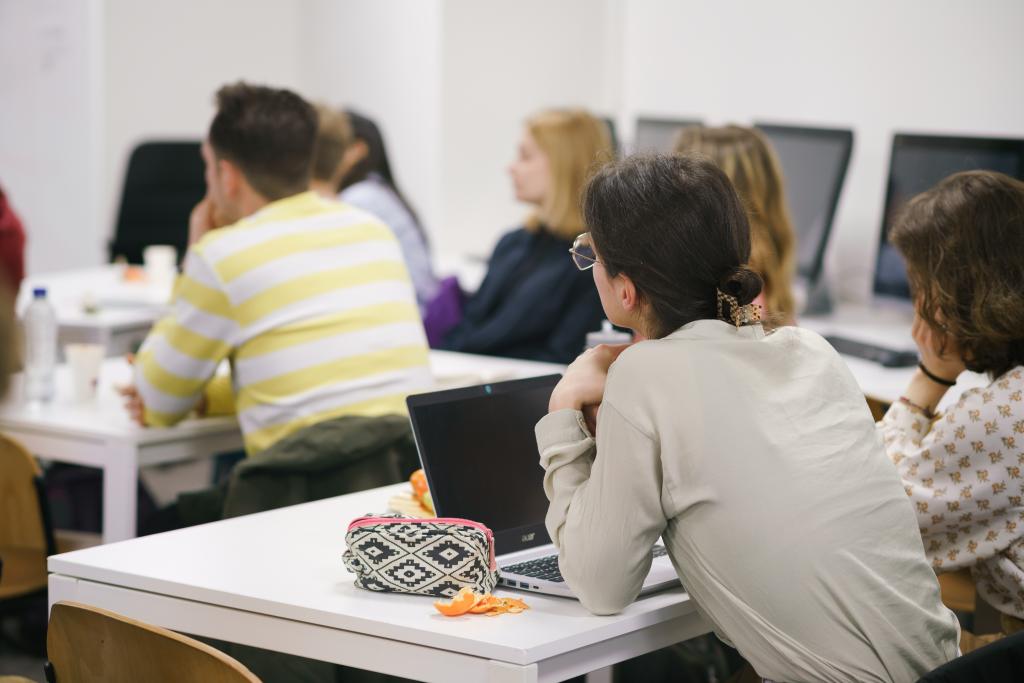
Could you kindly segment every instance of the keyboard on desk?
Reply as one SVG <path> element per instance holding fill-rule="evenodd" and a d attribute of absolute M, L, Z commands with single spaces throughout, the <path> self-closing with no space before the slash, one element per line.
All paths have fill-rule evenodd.
<path fill-rule="evenodd" d="M 840 336 L 831 335 L 824 338 L 841 354 L 855 357 L 877 363 L 885 367 L 911 367 L 918 363 L 918 351 L 892 349 Z"/>
<path fill-rule="evenodd" d="M 502 568 L 502 572 L 559 583 L 565 582 L 558 567 L 558 554 L 554 554 L 508 566 Z M 651 553 L 654 558 L 666 555 L 668 550 L 662 545 L 656 545 Z"/>

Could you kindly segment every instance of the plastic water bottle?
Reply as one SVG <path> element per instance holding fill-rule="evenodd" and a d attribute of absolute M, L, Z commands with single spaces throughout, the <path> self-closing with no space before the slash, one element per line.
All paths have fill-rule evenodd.
<path fill-rule="evenodd" d="M 621 332 L 615 329 L 610 321 L 604 320 L 600 331 L 591 332 L 586 335 L 585 350 L 601 344 L 619 344 L 632 342 L 632 335 L 626 332 Z"/>
<path fill-rule="evenodd" d="M 24 378 L 26 400 L 31 403 L 44 403 L 52 400 L 54 393 L 54 377 L 57 357 L 57 323 L 55 311 L 46 296 L 46 289 L 42 287 L 33 288 L 33 300 L 25 311 L 24 320 L 26 345 Z"/>

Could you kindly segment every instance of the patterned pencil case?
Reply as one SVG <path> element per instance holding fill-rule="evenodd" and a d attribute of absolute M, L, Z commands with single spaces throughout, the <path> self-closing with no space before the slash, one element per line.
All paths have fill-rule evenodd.
<path fill-rule="evenodd" d="M 490 529 L 480 523 L 457 518 L 436 518 L 422 519 L 390 514 L 360 517 L 350 522 L 345 539 L 347 548 L 343 557 L 346 568 L 356 575 L 355 586 L 374 591 L 409 593 L 441 597 L 452 597 L 463 587 L 469 587 L 479 593 L 491 593 L 498 581 L 493 535 Z"/>

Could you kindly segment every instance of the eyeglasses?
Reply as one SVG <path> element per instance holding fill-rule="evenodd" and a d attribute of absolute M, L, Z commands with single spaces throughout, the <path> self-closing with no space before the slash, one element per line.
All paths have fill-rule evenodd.
<path fill-rule="evenodd" d="M 600 262 L 597 258 L 588 232 L 578 235 L 569 251 L 572 259 L 577 268 L 582 271 L 588 270 L 596 264 Z"/>

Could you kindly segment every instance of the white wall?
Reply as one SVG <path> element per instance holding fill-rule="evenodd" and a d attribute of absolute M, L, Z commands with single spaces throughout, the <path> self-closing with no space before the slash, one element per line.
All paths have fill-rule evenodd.
<path fill-rule="evenodd" d="M 519 0 L 513 3 L 448 0 L 444 1 L 443 108 L 442 224 L 431 225 L 439 250 L 488 255 L 493 244 L 503 232 L 520 224 L 531 208 L 515 201 L 506 168 L 514 157 L 525 117 L 541 109 L 556 106 L 580 106 L 606 113 L 614 109 L 608 88 L 609 74 L 606 28 L 609 13 L 605 4 L 591 0 Z"/>
<path fill-rule="evenodd" d="M 28 235 L 27 268 L 29 272 L 60 269 L 97 261 L 101 252 L 98 217 L 100 188 L 99 143 L 97 132 L 101 124 L 102 104 L 100 85 L 102 78 L 99 45 L 102 28 L 100 0 L 0 0 L 0 183 L 25 224 Z"/>
<path fill-rule="evenodd" d="M 441 105 L 441 55 L 442 23 L 441 0 L 306 0 L 302 5 L 305 13 L 303 31 L 303 62 L 307 95 L 332 105 L 352 108 L 376 120 L 383 132 L 396 181 L 418 211 L 429 230 L 441 223 L 441 166 L 442 162 Z"/>
<path fill-rule="evenodd" d="M 269 3 L 246 0 L 0 0 L 0 176 L 30 230 L 29 267 L 36 272 L 100 262 L 111 230 L 126 157 L 133 143 L 147 137 L 202 137 L 213 111 L 212 94 L 220 84 L 240 78 L 294 88 L 309 97 L 361 109 L 382 123 L 399 183 L 422 214 L 438 251 L 486 254 L 501 232 L 517 223 L 529 209 L 514 202 L 506 172 L 524 117 L 545 106 L 580 105 L 617 117 L 622 138 L 638 114 L 697 116 L 714 123 L 760 119 L 853 127 L 858 137 L 828 261 L 830 276 L 841 281 L 840 293 L 849 298 L 866 297 L 873 265 L 891 132 L 896 129 L 1024 136 L 1024 49 L 1018 35 L 1024 23 L 1024 2 L 997 0 L 972 5 L 954 0 L 717 2 L 688 0 L 278 0 Z"/>
<path fill-rule="evenodd" d="M 990 0 L 984 4 L 933 0 L 814 2 L 810 0 L 777 0 L 773 2 L 638 0 L 625 2 L 621 108 L 630 121 L 638 114 L 699 115 L 711 123 L 748 122 L 756 118 L 854 128 L 855 146 L 826 263 L 835 289 L 846 299 L 867 298 L 879 232 L 892 131 L 938 132 L 1024 136 L 1024 48 L 1019 36 L 1024 24 L 1024 4 L 1017 0 Z"/>
<path fill-rule="evenodd" d="M 102 90 L 105 107 L 103 134 L 103 240 L 112 234 L 127 160 L 133 146 L 143 139 L 202 139 L 214 113 L 214 93 L 222 84 L 240 79 L 303 90 L 305 74 L 300 66 L 304 49 L 301 41 L 304 22 L 301 2 L 253 2 L 249 0 L 176 0 L 172 2 L 139 2 L 135 0 L 105 0 L 103 58 L 105 82 Z"/>

